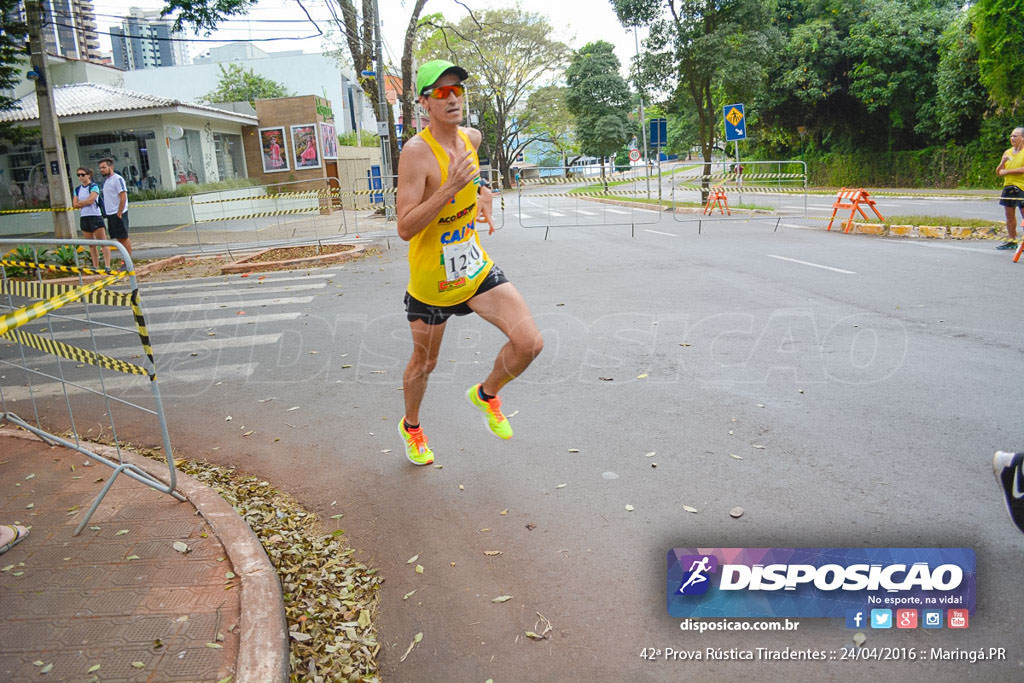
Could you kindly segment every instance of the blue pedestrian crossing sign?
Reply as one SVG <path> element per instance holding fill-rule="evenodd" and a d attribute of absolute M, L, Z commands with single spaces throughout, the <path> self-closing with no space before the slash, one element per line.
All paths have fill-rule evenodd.
<path fill-rule="evenodd" d="M 726 136 L 726 141 L 744 140 L 746 137 L 744 106 L 743 104 L 733 104 L 723 107 L 723 114 Z"/>

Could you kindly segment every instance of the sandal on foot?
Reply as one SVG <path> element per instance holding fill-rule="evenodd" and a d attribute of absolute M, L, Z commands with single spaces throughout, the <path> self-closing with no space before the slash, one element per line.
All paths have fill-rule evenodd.
<path fill-rule="evenodd" d="M 0 525 L 0 555 L 9 550 L 26 538 L 29 532 L 28 528 L 18 525 Z"/>

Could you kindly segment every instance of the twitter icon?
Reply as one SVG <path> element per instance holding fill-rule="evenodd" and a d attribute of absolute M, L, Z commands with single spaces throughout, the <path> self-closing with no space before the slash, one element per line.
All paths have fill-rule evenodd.
<path fill-rule="evenodd" d="M 892 613 L 891 609 L 872 609 L 870 614 L 871 618 L 871 627 L 877 629 L 892 629 Z"/>

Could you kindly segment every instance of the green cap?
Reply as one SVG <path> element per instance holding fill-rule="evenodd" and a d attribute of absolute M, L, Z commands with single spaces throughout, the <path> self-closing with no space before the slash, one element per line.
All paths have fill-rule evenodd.
<path fill-rule="evenodd" d="M 466 80 L 469 76 L 466 70 L 446 60 L 432 60 L 421 65 L 417 71 L 416 82 L 416 89 L 417 95 L 421 95 L 424 90 L 434 85 L 446 73 L 453 72 L 458 76 L 460 80 Z"/>

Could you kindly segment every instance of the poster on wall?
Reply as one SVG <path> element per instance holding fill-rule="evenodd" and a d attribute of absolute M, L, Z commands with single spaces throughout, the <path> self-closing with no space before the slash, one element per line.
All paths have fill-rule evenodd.
<path fill-rule="evenodd" d="M 263 172 L 268 173 L 290 170 L 285 135 L 285 127 L 281 127 L 263 128 L 259 129 L 259 134 L 262 153 Z"/>
<path fill-rule="evenodd" d="M 338 139 L 335 131 L 335 127 L 333 123 L 321 123 L 321 136 L 323 143 L 323 159 L 338 159 Z"/>
<path fill-rule="evenodd" d="M 321 166 L 321 160 L 319 150 L 319 142 L 315 124 L 291 125 L 292 147 L 294 154 L 296 170 L 302 169 L 317 168 Z"/>

